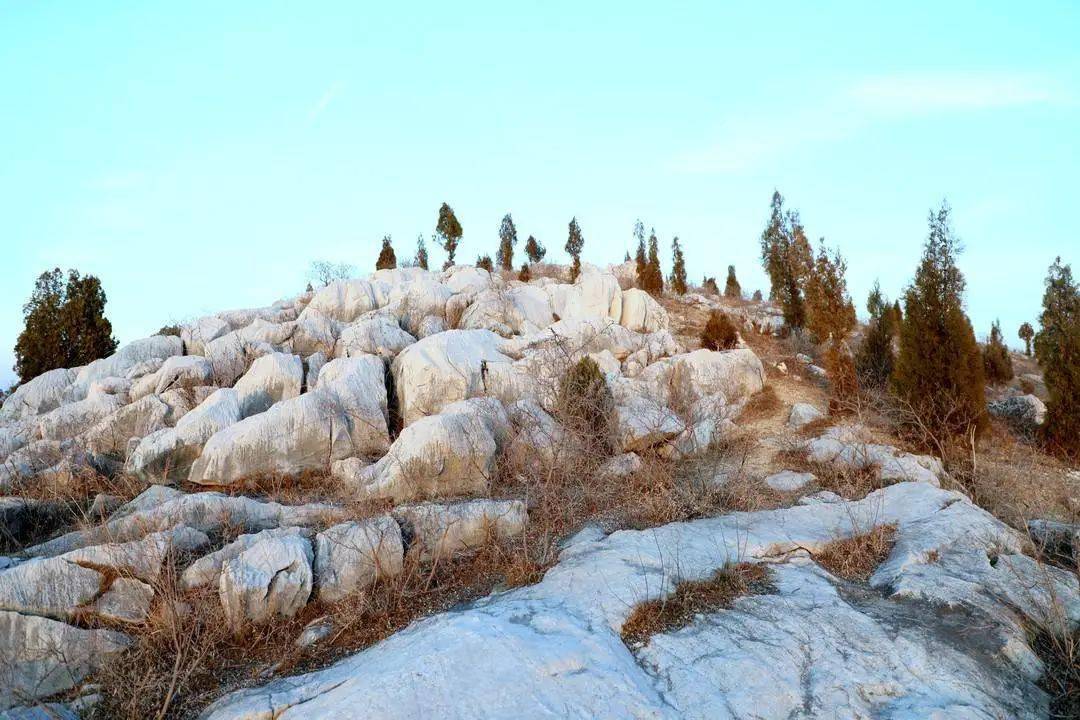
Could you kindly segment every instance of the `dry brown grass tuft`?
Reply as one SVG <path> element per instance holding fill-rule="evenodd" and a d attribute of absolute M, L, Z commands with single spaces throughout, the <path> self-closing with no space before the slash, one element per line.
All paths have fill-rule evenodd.
<path fill-rule="evenodd" d="M 1049 718 L 1080 718 L 1080 628 L 1062 632 L 1051 632 L 1044 628 L 1037 628 L 1031 633 L 1030 644 L 1044 663 L 1045 669 L 1040 683 L 1050 697 Z"/>
<path fill-rule="evenodd" d="M 748 595 L 768 594 L 772 589 L 767 568 L 759 564 L 742 563 L 721 568 L 708 580 L 679 582 L 670 596 L 637 604 L 622 626 L 621 635 L 627 645 L 639 645 L 648 641 L 653 635 L 686 626 L 698 614 L 729 608 L 736 598 Z"/>
<path fill-rule="evenodd" d="M 772 384 L 765 386 L 762 390 L 749 397 L 739 417 L 739 423 L 746 423 L 776 416 L 784 406 L 780 400 Z"/>
<path fill-rule="evenodd" d="M 895 541 L 896 525 L 882 525 L 866 533 L 833 541 L 812 556 L 818 564 L 835 576 L 851 581 L 866 582 L 873 572 L 887 557 Z"/>

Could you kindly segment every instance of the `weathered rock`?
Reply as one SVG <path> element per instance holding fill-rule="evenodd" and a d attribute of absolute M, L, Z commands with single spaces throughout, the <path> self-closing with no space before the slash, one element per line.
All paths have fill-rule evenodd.
<path fill-rule="evenodd" d="M 529 334 L 537 332 L 551 324 L 554 318 L 548 294 L 542 288 L 526 285 L 519 285 L 507 288 L 486 290 L 478 294 L 461 316 L 459 327 L 463 329 L 487 329 L 505 337 L 515 334 Z"/>
<path fill-rule="evenodd" d="M 635 288 L 622 290 L 621 315 L 619 321 L 620 325 L 636 332 L 649 333 L 668 329 L 670 320 L 667 313 L 662 306 L 645 291 Z"/>
<path fill-rule="evenodd" d="M 60 406 L 68 389 L 76 379 L 77 370 L 57 368 L 46 372 L 19 386 L 4 400 L 0 415 L 0 420 L 14 420 L 46 413 Z"/>
<path fill-rule="evenodd" d="M 30 615 L 39 615 L 62 620 L 67 618 L 81 606 L 87 605 L 99 596 L 103 576 L 96 570 L 73 563 L 61 557 L 43 559 L 32 559 L 0 572 L 0 610 L 17 612 Z"/>
<path fill-rule="evenodd" d="M 1043 424 L 1046 414 L 1046 406 L 1039 398 L 1032 394 L 1010 397 L 986 404 L 988 411 L 993 415 L 1004 419 L 1018 427 L 1029 431 Z"/>
<path fill-rule="evenodd" d="M 375 294 L 375 289 L 368 279 L 350 279 L 335 281 L 317 291 L 301 315 L 301 319 L 310 311 L 315 311 L 326 318 L 343 323 L 352 323 L 366 312 L 376 309 L 378 306 Z"/>
<path fill-rule="evenodd" d="M 149 395 L 120 408 L 101 420 L 85 433 L 84 440 L 88 449 L 95 454 L 126 458 L 129 445 L 133 439 L 140 440 L 150 434 L 167 428 L 173 409 L 156 395 Z"/>
<path fill-rule="evenodd" d="M 814 406 L 807 403 L 796 403 L 792 406 L 787 423 L 788 427 L 798 428 L 826 416 Z"/>
<path fill-rule="evenodd" d="M 314 569 L 318 587 L 318 599 L 325 602 L 335 602 L 353 593 L 363 590 L 380 578 L 397 576 L 402 570 L 404 552 L 400 528 L 395 520 L 387 515 L 366 520 L 343 523 L 324 530 L 316 536 Z"/>
<path fill-rule="evenodd" d="M 127 371 L 140 363 L 153 359 L 162 359 L 183 354 L 183 344 L 180 337 L 156 335 L 148 338 L 137 340 L 120 347 L 113 355 L 91 362 L 80 370 L 66 393 L 66 397 L 73 401 L 81 400 L 86 397 L 93 382 L 107 377 L 124 377 Z"/>
<path fill-rule="evenodd" d="M 159 395 L 171 389 L 193 388 L 212 384 L 214 373 L 213 365 L 204 356 L 177 356 L 168 357 L 157 371 L 142 377 L 132 384 L 130 394 L 132 401 L 152 394 Z"/>
<path fill-rule="evenodd" d="M 606 461 L 597 469 L 597 474 L 602 477 L 611 478 L 625 478 L 630 476 L 641 470 L 643 466 L 643 461 L 636 453 L 631 452 L 613 456 Z"/>
<path fill-rule="evenodd" d="M 66 440 L 86 432 L 98 422 L 119 409 L 122 404 L 121 400 L 115 396 L 107 395 L 95 395 L 82 400 L 65 404 L 39 417 L 40 436 L 46 440 Z"/>
<path fill-rule="evenodd" d="M 236 630 L 248 622 L 259 624 L 272 621 L 276 617 L 291 617 L 306 604 L 311 593 L 313 580 L 311 564 L 313 557 L 310 541 L 298 535 L 264 538 L 225 563 L 219 578 L 219 594 L 227 622 Z"/>
<path fill-rule="evenodd" d="M 377 355 L 386 359 L 393 359 L 400 351 L 417 341 L 414 337 L 400 327 L 396 318 L 385 315 L 378 314 L 374 316 L 362 318 L 342 329 L 334 348 L 334 357 L 354 357 L 358 355 Z"/>
<path fill-rule="evenodd" d="M 181 585 L 183 589 L 188 590 L 208 585 L 216 587 L 219 582 L 221 571 L 226 562 L 237 557 L 243 552 L 263 540 L 297 536 L 310 539 L 313 533 L 310 529 L 302 527 L 283 527 L 264 530 L 254 533 L 241 534 L 236 539 L 217 550 L 199 558 L 186 568 L 181 576 Z"/>
<path fill-rule="evenodd" d="M 545 287 L 549 294 L 553 312 L 561 319 L 605 318 L 618 323 L 622 313 L 622 292 L 617 278 L 613 275 L 602 272 L 593 266 L 584 264 L 574 285 L 549 285 Z"/>
<path fill-rule="evenodd" d="M 944 469 L 940 461 L 933 457 L 908 453 L 889 446 L 869 442 L 863 439 L 864 429 L 858 426 L 839 425 L 829 428 L 818 438 L 809 441 L 805 444 L 810 461 L 832 463 L 854 470 L 874 469 L 882 481 L 920 481 L 938 485 L 944 474 Z"/>
<path fill-rule="evenodd" d="M 51 619 L 7 611 L 0 611 L 0 709 L 10 707 L 21 701 L 47 697 L 76 687 L 85 677 L 99 668 L 113 655 L 125 649 L 131 641 L 128 636 L 115 631 L 77 628 Z"/>
<path fill-rule="evenodd" d="M 292 352 L 305 356 L 320 352 L 329 357 L 333 356 L 335 347 L 341 328 L 341 323 L 325 315 L 318 310 L 309 306 L 300 315 L 295 325 L 295 330 L 292 336 L 291 343 Z"/>
<path fill-rule="evenodd" d="M 800 489 L 810 483 L 816 481 L 816 477 L 812 473 L 804 472 L 797 472 L 789 470 L 785 470 L 769 476 L 765 478 L 765 484 L 774 490 L 782 492 L 793 492 Z"/>
<path fill-rule="evenodd" d="M 551 464 L 564 449 L 566 437 L 564 428 L 534 400 L 526 399 L 509 404 L 506 412 L 517 431 L 517 444 L 524 452 L 535 453 L 545 463 Z"/>
<path fill-rule="evenodd" d="M 743 401 L 751 395 L 763 389 L 765 381 L 764 370 L 760 360 L 751 349 L 741 348 L 727 351 L 712 351 L 703 349 L 663 359 L 648 366 L 636 379 L 648 389 L 640 393 L 666 405 L 683 404 L 692 408 L 706 398 L 722 395 L 729 405 Z M 713 417 L 714 411 L 710 410 L 705 415 Z"/>
<path fill-rule="evenodd" d="M 639 396 L 615 407 L 615 419 L 616 431 L 621 448 L 625 452 L 633 452 L 642 451 L 676 437 L 685 430 L 684 423 L 669 409 L 645 396 Z"/>
<path fill-rule="evenodd" d="M 242 419 L 267 410 L 277 402 L 300 396 L 303 379 L 303 365 L 300 357 L 290 354 L 275 352 L 257 358 L 246 372 L 234 385 Z"/>
<path fill-rule="evenodd" d="M 152 533 L 140 539 L 126 542 L 100 544 L 77 549 L 55 558 L 97 569 L 106 568 L 119 575 L 133 577 L 149 583 L 157 583 L 166 560 L 171 556 L 201 550 L 209 545 L 210 541 L 205 533 L 189 527 L 180 526 L 170 530 Z"/>
<path fill-rule="evenodd" d="M 689 457 L 708 451 L 722 441 L 724 437 L 735 429 L 735 423 L 727 417 L 719 416 L 700 420 L 684 430 L 675 440 L 672 445 L 673 450 L 678 456 Z"/>
<path fill-rule="evenodd" d="M 215 316 L 207 316 L 199 319 L 192 323 L 181 326 L 181 337 L 188 352 L 194 355 L 204 355 L 208 344 L 214 340 L 227 334 L 233 329 L 225 320 Z"/>
<path fill-rule="evenodd" d="M 93 604 L 94 613 L 103 619 L 115 622 L 134 623 L 143 622 L 148 616 L 154 595 L 153 587 L 135 578 L 120 577 L 113 580 L 110 586 Z"/>
<path fill-rule="evenodd" d="M 524 503 L 518 500 L 508 501 L 477 499 L 447 505 L 431 503 L 401 506 L 393 510 L 394 518 L 400 523 L 409 542 L 410 552 L 418 552 L 421 560 L 446 559 L 475 549 L 492 540 L 505 540 L 521 534 L 527 522 L 527 514 Z"/>
<path fill-rule="evenodd" d="M 1080 523 L 1068 523 L 1043 519 L 1034 519 L 1027 522 L 1028 533 L 1039 550 L 1055 560 L 1080 566 Z"/>
<path fill-rule="evenodd" d="M 428 315 L 421 320 L 417 327 L 417 331 L 416 335 L 417 339 L 422 339 L 445 331 L 448 329 L 444 316 Z"/>

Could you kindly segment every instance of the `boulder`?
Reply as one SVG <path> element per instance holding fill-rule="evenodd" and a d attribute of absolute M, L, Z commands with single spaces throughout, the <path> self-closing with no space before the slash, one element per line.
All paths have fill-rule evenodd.
<path fill-rule="evenodd" d="M 811 404 L 805 403 L 796 403 L 792 406 L 787 423 L 788 427 L 795 428 L 799 428 L 811 422 L 824 418 L 825 414 Z"/>
<path fill-rule="evenodd" d="M 268 410 L 220 430 L 210 438 L 192 465 L 188 480 L 200 484 L 227 485 L 244 478 L 264 474 L 290 474 L 326 466 L 331 462 L 355 455 L 380 455 L 389 447 L 387 405 L 383 362 L 375 356 L 335 359 L 321 369 L 315 389 L 298 397 L 276 403 Z"/>
<path fill-rule="evenodd" d="M 1014 426 L 1024 430 L 1031 431 L 1044 423 L 1047 409 L 1045 405 L 1039 398 L 1032 394 L 1010 397 L 988 403 L 987 408 L 991 415 L 1004 419 Z"/>
<path fill-rule="evenodd" d="M 443 271 L 442 276 L 443 283 L 451 292 L 464 294 L 481 292 L 491 286 L 492 282 L 491 274 L 484 269 L 469 265 L 455 265 Z"/>
<path fill-rule="evenodd" d="M 302 527 L 280 527 L 239 535 L 236 539 L 217 550 L 201 557 L 190 564 L 181 575 L 181 586 L 185 591 L 208 585 L 218 587 L 221 571 L 226 562 L 237 557 L 246 550 L 264 540 L 297 536 L 310 539 L 313 531 Z"/>
<path fill-rule="evenodd" d="M 64 399 L 68 389 L 76 379 L 77 370 L 59 368 L 47 371 L 20 385 L 4 400 L 0 414 L 0 420 L 7 421 L 34 416 L 48 412 L 60 406 Z"/>
<path fill-rule="evenodd" d="M 227 334 L 233 329 L 225 320 L 216 316 L 207 316 L 181 327 L 181 335 L 186 351 L 193 355 L 204 355 L 208 344 L 214 340 Z"/>
<path fill-rule="evenodd" d="M 234 385 L 241 418 L 246 418 L 266 410 L 279 401 L 300 396 L 303 379 L 303 364 L 299 356 L 278 352 L 273 352 L 257 358 L 246 372 Z"/>
<path fill-rule="evenodd" d="M 551 464 L 563 449 L 565 444 L 565 429 L 536 401 L 529 398 L 512 403 L 507 409 L 508 416 L 517 432 L 516 443 L 525 453 L 536 453 L 544 463 Z"/>
<path fill-rule="evenodd" d="M 380 578 L 397 576 L 403 569 L 403 547 L 401 531 L 396 521 L 388 515 L 365 520 L 349 522 L 333 526 L 319 533 L 315 540 L 315 562 L 314 567 L 318 590 L 318 600 L 325 602 L 335 602 L 353 593 L 363 590 Z"/>
<path fill-rule="evenodd" d="M 150 583 L 156 583 L 166 562 L 171 556 L 203 550 L 211 543 L 204 532 L 183 525 L 168 530 L 151 533 L 140 539 L 126 542 L 113 542 L 79 548 L 54 558 L 96 569 L 107 569 L 118 575 L 135 578 Z"/>
<path fill-rule="evenodd" d="M 104 620 L 123 623 L 140 623 L 146 620 L 155 594 L 151 586 L 135 578 L 120 577 L 113 580 L 109 587 L 95 602 L 93 606 L 94 613 Z"/>
<path fill-rule="evenodd" d="M 673 450 L 679 455 L 685 457 L 693 456 L 708 450 L 736 428 L 735 422 L 726 417 L 716 417 L 700 420 L 686 428 L 675 440 L 673 444 Z"/>
<path fill-rule="evenodd" d="M 180 337 L 156 335 L 148 338 L 137 340 L 120 347 L 115 353 L 105 358 L 93 361 L 79 371 L 66 395 L 72 401 L 83 400 L 87 395 L 91 384 L 95 381 L 109 377 L 124 377 L 126 372 L 140 363 L 154 359 L 162 359 L 183 354 L 183 343 Z"/>
<path fill-rule="evenodd" d="M 79 628 L 47 618 L 0 610 L 0 656 L 4 661 L 0 663 L 0 710 L 30 699 L 43 698 L 75 688 L 87 676 L 97 670 L 115 654 L 125 649 L 131 642 L 129 636 L 110 630 Z"/>
<path fill-rule="evenodd" d="M 39 429 L 41 437 L 46 440 L 66 440 L 82 434 L 121 407 L 122 403 L 120 399 L 111 395 L 94 395 L 81 400 L 65 404 L 39 417 Z"/>
<path fill-rule="evenodd" d="M 12 453 L 23 448 L 28 444 L 40 439 L 40 431 L 36 422 L 30 419 L 13 421 L 6 425 L 0 426 L 0 461 L 2 461 Z"/>
<path fill-rule="evenodd" d="M 103 578 L 100 572 L 59 557 L 42 559 L 30 559 L 0 573 L 0 610 L 49 617 L 61 620 L 66 619 L 79 608 L 95 600 L 99 595 Z"/>
<path fill-rule="evenodd" d="M 806 485 L 816 481 L 816 477 L 812 473 L 804 472 L 797 472 L 789 470 L 785 470 L 766 477 L 764 482 L 768 487 L 781 492 L 793 492 L 800 489 Z"/>
<path fill-rule="evenodd" d="M 291 617 L 306 604 L 311 593 L 313 581 L 312 568 L 313 555 L 310 540 L 298 535 L 264 538 L 223 564 L 219 580 L 219 594 L 227 622 L 236 631 L 248 622 L 259 624 L 269 622 L 278 617 Z"/>
<path fill-rule="evenodd" d="M 396 318 L 382 314 L 378 314 L 368 317 L 362 318 L 343 328 L 334 348 L 334 357 L 351 357 L 368 354 L 377 355 L 388 360 L 393 359 L 397 354 L 416 341 L 414 337 L 400 327 Z"/>
<path fill-rule="evenodd" d="M 615 407 L 615 422 L 617 437 L 623 452 L 639 452 L 667 441 L 679 435 L 685 428 L 684 424 L 670 409 L 647 397 L 639 396 Z"/>
<path fill-rule="evenodd" d="M 639 455 L 632 452 L 628 452 L 614 456 L 605 461 L 597 470 L 597 474 L 602 477 L 610 479 L 620 479 L 629 477 L 641 470 L 643 466 L 643 462 Z"/>
<path fill-rule="evenodd" d="M 133 439 L 140 440 L 150 434 L 168 428 L 173 409 L 157 395 L 148 395 L 128 405 L 123 406 L 97 423 L 85 433 L 84 440 L 88 450 L 98 455 L 117 457 L 126 460 L 129 444 Z"/>
<path fill-rule="evenodd" d="M 613 275 L 602 272 L 593 266 L 584 264 L 574 285 L 549 285 L 544 289 L 549 293 L 551 307 L 559 319 L 603 318 L 618 322 L 622 314 L 622 291 L 617 278 Z"/>
<path fill-rule="evenodd" d="M 300 315 L 299 322 L 302 322 L 305 315 L 312 311 L 328 319 L 343 323 L 351 323 L 367 312 L 376 309 L 378 306 L 375 294 L 375 289 L 370 281 L 366 279 L 337 280 L 324 287 L 317 290 L 305 309 Z"/>
<path fill-rule="evenodd" d="M 665 405 L 680 404 L 692 408 L 703 400 L 721 393 L 728 404 L 740 403 L 764 388 L 765 374 L 761 361 L 753 351 L 746 348 L 724 351 L 713 351 L 702 349 L 660 360 L 646 367 L 637 378 L 647 389 L 640 392 Z M 711 416 L 714 411 L 710 409 L 705 415 Z M 695 416 L 695 420 L 705 419 Z"/>
<path fill-rule="evenodd" d="M 503 336 L 530 334 L 538 332 L 552 323 L 554 319 L 548 294 L 541 288 L 528 285 L 517 285 L 507 288 L 486 290 L 478 294 L 461 316 L 459 327 L 463 329 L 489 329 Z"/>
<path fill-rule="evenodd" d="M 137 400 L 151 394 L 159 395 L 172 388 L 190 388 L 212 384 L 214 375 L 212 363 L 204 357 L 196 356 L 178 356 L 168 357 L 156 372 L 141 377 L 132 384 L 130 392 L 130 400 Z"/>
<path fill-rule="evenodd" d="M 320 352 L 329 357 L 333 357 L 335 347 L 341 328 L 341 323 L 309 306 L 300 315 L 296 322 L 295 329 L 291 341 L 291 351 L 304 356 Z"/>
<path fill-rule="evenodd" d="M 493 540 L 506 540 L 522 534 L 528 519 L 524 503 L 518 500 L 478 499 L 450 504 L 423 503 L 395 508 L 393 514 L 409 541 L 410 552 L 417 552 L 421 560 L 447 559 L 471 551 Z"/>
<path fill-rule="evenodd" d="M 649 333 L 669 329 L 669 318 L 665 309 L 645 291 L 635 288 L 622 291 L 621 314 L 619 321 L 620 325 L 636 332 Z"/>
<path fill-rule="evenodd" d="M 305 359 L 306 371 L 304 384 L 305 389 L 314 388 L 317 383 L 319 373 L 328 361 L 327 356 L 321 352 L 316 352 Z"/>
<path fill-rule="evenodd" d="M 416 329 L 416 335 L 417 339 L 422 339 L 439 333 L 444 332 L 448 329 L 445 318 L 441 316 L 432 315 L 428 315 L 421 320 Z"/>
<path fill-rule="evenodd" d="M 944 468 L 939 460 L 930 456 L 911 454 L 890 446 L 869 442 L 863 438 L 868 434 L 861 426 L 840 425 L 829 428 L 819 437 L 805 443 L 808 459 L 814 462 L 830 463 L 854 470 L 874 469 L 881 481 L 903 482 L 908 481 L 919 481 L 937 486 L 944 475 Z"/>

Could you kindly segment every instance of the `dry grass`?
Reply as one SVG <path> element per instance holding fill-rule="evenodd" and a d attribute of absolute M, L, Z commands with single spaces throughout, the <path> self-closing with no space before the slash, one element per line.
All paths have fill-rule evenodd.
<path fill-rule="evenodd" d="M 895 541 L 896 525 L 882 525 L 866 533 L 832 542 L 813 555 L 815 561 L 822 567 L 837 577 L 856 582 L 866 582 L 877 567 L 887 558 Z"/>
<path fill-rule="evenodd" d="M 739 418 L 739 423 L 748 423 L 763 419 L 775 417 L 781 410 L 783 406 L 773 386 L 769 384 L 749 398 L 744 406 Z"/>
<path fill-rule="evenodd" d="M 643 644 L 656 634 L 687 626 L 696 615 L 728 608 L 736 598 L 747 595 L 766 594 L 773 591 L 767 568 L 759 564 L 741 563 L 718 569 L 710 579 L 698 581 L 685 581 L 677 583 L 674 592 L 666 598 L 648 601 L 637 605 L 623 624 L 621 634 L 624 642 L 632 646 Z"/>
<path fill-rule="evenodd" d="M 1080 628 L 1064 632 L 1050 632 L 1044 628 L 1036 628 L 1028 641 L 1044 663 L 1045 669 L 1041 684 L 1050 697 L 1050 719 L 1071 719 L 1080 718 Z"/>

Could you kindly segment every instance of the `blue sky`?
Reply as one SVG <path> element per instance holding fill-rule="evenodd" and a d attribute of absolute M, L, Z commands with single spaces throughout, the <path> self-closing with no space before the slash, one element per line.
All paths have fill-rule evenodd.
<path fill-rule="evenodd" d="M 148 335 L 165 323 L 231 307 L 261 305 L 302 290 L 310 260 L 327 259 L 372 268 L 382 234 L 391 232 L 400 255 L 410 253 L 418 233 L 431 234 L 440 202 L 450 202 L 465 228 L 461 258 L 494 252 L 500 217 L 512 211 L 522 238 L 534 233 L 560 259 L 571 215 L 582 223 L 586 260 L 603 263 L 621 259 L 637 217 L 656 227 L 667 251 L 672 235 L 681 236 L 691 276 L 720 275 L 734 262 L 745 289 L 764 286 L 756 246 L 774 186 L 800 211 L 809 233 L 839 246 L 849 260 L 849 284 L 860 308 L 875 277 L 892 297 L 909 282 L 919 255 L 928 209 L 948 197 L 966 251 L 960 261 L 968 280 L 968 308 L 981 338 L 997 316 L 1013 343 L 1018 323 L 1037 316 L 1045 270 L 1056 254 L 1080 264 L 1072 213 L 1080 183 L 1080 2 L 1043 2 L 765 3 L 418 3 L 294 2 L 78 3 L 41 1 L 0 4 L 0 243 L 4 248 L 0 289 L 0 382 L 8 383 L 23 305 L 39 272 L 55 266 L 97 274 L 108 292 L 108 315 L 121 342 Z"/>

